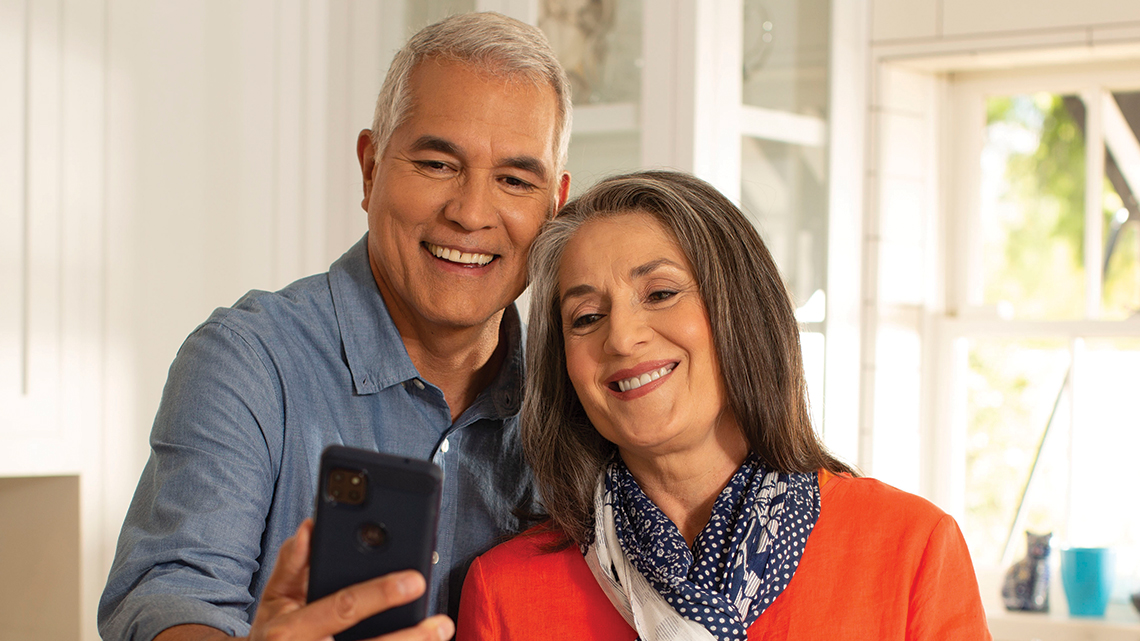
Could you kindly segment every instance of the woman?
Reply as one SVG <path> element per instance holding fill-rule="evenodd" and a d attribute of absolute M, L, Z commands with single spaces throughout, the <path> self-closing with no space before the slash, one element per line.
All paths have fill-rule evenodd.
<path fill-rule="evenodd" d="M 930 503 L 856 474 L 822 447 L 810 424 L 796 322 L 774 262 L 757 234 L 738 209 L 708 184 L 678 172 L 645 172 L 607 179 L 567 206 L 540 236 L 531 250 L 533 287 L 527 352 L 528 386 L 521 417 L 524 443 L 549 515 L 547 523 L 488 552 L 474 562 L 466 579 L 459 617 L 458 640 L 489 639 L 989 639 L 968 550 L 954 521 Z"/>

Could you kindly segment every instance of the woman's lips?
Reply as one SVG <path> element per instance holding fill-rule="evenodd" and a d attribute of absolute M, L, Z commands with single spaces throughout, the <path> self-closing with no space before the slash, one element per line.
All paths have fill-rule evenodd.
<path fill-rule="evenodd" d="M 606 383 L 611 391 L 624 396 L 629 393 L 650 387 L 642 391 L 646 392 L 658 386 L 652 384 L 671 374 L 677 365 L 678 361 L 654 361 L 640 364 L 636 367 L 619 371 L 609 378 Z"/>

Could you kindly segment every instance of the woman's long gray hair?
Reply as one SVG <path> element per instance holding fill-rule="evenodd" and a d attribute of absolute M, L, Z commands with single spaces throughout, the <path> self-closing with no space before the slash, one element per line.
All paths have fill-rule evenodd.
<path fill-rule="evenodd" d="M 732 203 L 708 183 L 687 174 L 665 171 L 645 171 L 607 178 L 570 203 L 543 230 L 530 251 L 532 288 L 527 347 L 527 390 L 521 413 L 522 441 L 542 495 L 543 504 L 554 525 L 580 546 L 593 539 L 593 494 L 599 476 L 617 449 L 594 429 L 576 395 L 566 369 L 558 281 L 561 260 L 566 245 L 583 224 L 599 217 L 639 211 L 653 216 L 674 237 L 691 266 L 709 317 L 716 353 L 731 408 L 750 445 L 769 468 L 784 472 L 856 472 L 827 452 L 811 426 L 798 330 L 790 300 L 772 257 L 755 229 Z"/>

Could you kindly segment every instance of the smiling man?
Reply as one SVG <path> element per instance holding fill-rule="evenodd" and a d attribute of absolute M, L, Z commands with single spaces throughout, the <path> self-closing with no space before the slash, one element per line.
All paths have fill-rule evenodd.
<path fill-rule="evenodd" d="M 301 280 L 276 293 L 251 292 L 231 308 L 219 309 L 187 339 L 172 366 L 151 436 L 152 452 L 127 516 L 99 613 L 100 633 L 107 639 L 207 639 L 228 637 L 322 639 L 384 609 L 414 600 L 426 588 L 418 575 L 394 574 L 344 590 L 339 597 L 306 605 L 304 594 L 311 515 L 320 452 L 335 443 L 435 461 L 446 472 L 435 570 L 428 586 L 433 612 L 455 615 L 465 571 L 472 558 L 520 527 L 517 508 L 530 508 L 534 485 L 521 457 L 516 416 L 522 396 L 521 326 L 513 301 L 525 289 L 528 248 L 542 225 L 565 202 L 570 179 L 564 168 L 570 123 L 569 83 L 540 31 L 497 14 L 466 14 L 421 30 L 396 56 L 381 91 L 372 130 L 362 132 L 357 143 L 369 233 L 323 274 Z M 405 638 L 448 638 L 453 628 L 447 617 L 431 617 Z"/>

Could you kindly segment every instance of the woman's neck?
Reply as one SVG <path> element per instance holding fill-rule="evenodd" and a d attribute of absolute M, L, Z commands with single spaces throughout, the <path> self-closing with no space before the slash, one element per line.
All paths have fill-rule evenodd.
<path fill-rule="evenodd" d="M 675 524 L 690 547 L 710 519 L 716 499 L 748 455 L 749 446 L 741 431 L 735 427 L 731 430 L 724 430 L 713 447 L 706 448 L 703 452 L 687 452 L 658 456 L 644 457 L 622 451 L 622 458 L 640 487 L 651 501 Z"/>

